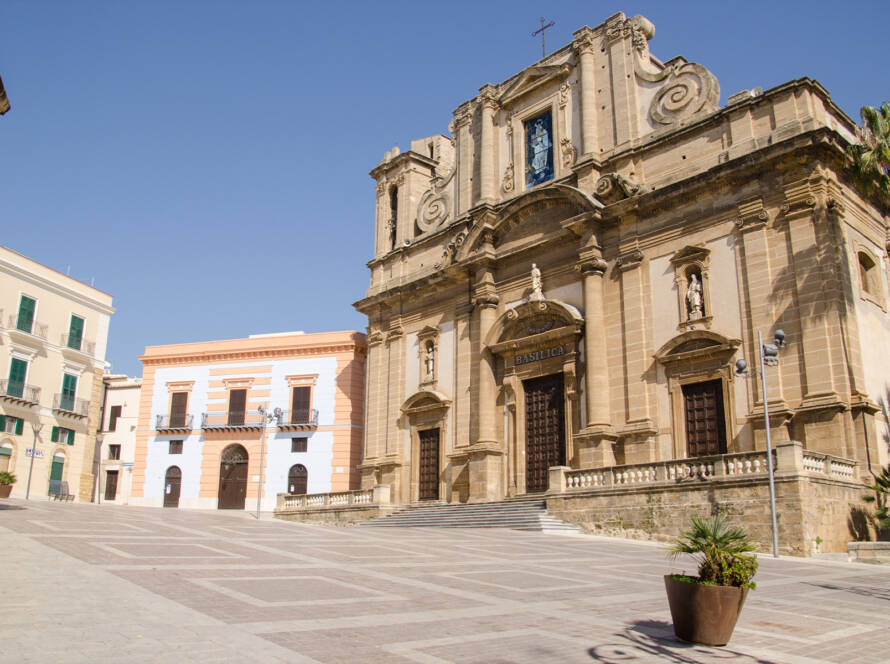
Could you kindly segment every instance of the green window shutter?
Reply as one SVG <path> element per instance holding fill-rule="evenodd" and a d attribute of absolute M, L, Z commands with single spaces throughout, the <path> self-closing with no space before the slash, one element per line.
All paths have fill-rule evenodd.
<path fill-rule="evenodd" d="M 17 329 L 30 333 L 33 327 L 34 315 L 36 307 L 36 301 L 22 294 L 21 298 L 17 322 Z"/>
<path fill-rule="evenodd" d="M 0 415 L 0 433 L 1 433 L 6 430 L 5 429 L 5 422 L 6 416 L 4 415 Z"/>
<path fill-rule="evenodd" d="M 62 478 L 64 464 L 64 460 L 60 459 L 54 458 L 52 462 L 50 480 L 61 480 Z"/>
<path fill-rule="evenodd" d="M 74 445 L 74 438 L 75 434 L 74 430 L 67 430 L 67 444 L 70 445 Z"/>
<path fill-rule="evenodd" d="M 15 397 L 22 398 L 24 393 L 24 383 L 27 371 L 27 362 L 16 358 L 12 358 L 10 363 L 9 382 L 7 388 L 7 394 Z"/>
<path fill-rule="evenodd" d="M 9 448 L 5 447 L 0 447 L 0 456 L 4 456 L 9 457 L 11 456 L 11 451 Z"/>
<path fill-rule="evenodd" d="M 67 347 L 74 349 L 81 350 L 84 322 L 85 320 L 72 314 L 70 323 Z"/>
<path fill-rule="evenodd" d="M 52 427 L 51 436 L 51 442 L 58 442 L 58 436 L 59 428 L 58 426 L 54 426 Z"/>
<path fill-rule="evenodd" d="M 67 374 L 63 374 L 63 380 L 60 406 L 62 409 L 70 411 L 74 409 L 77 381 L 77 377 Z"/>
<path fill-rule="evenodd" d="M 24 420 L 20 418 L 19 417 L 16 421 L 15 434 L 18 435 L 22 435 L 23 431 L 23 426 Z"/>

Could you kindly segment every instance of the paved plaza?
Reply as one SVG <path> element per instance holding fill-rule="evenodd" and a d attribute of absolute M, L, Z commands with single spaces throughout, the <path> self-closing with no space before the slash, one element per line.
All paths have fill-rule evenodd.
<path fill-rule="evenodd" d="M 520 662 L 682 663 L 703 662 L 886 662 L 887 617 L 890 613 L 890 569 L 842 562 L 762 558 L 757 590 L 750 595 L 731 644 L 721 649 L 680 643 L 673 636 L 661 575 L 685 566 L 669 563 L 658 545 L 587 536 L 487 530 L 331 528 L 251 518 L 246 514 L 8 500 L 0 502 L 3 601 L 0 605 L 0 662 L 143 662 L 359 662 L 497 664 Z"/>

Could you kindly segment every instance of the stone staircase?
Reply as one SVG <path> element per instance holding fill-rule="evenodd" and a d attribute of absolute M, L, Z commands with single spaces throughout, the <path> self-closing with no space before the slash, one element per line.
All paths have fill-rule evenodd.
<path fill-rule="evenodd" d="M 360 524 L 365 527 L 441 527 L 464 528 L 503 528 L 527 531 L 552 532 L 581 532 L 576 527 L 556 519 L 547 515 L 545 501 L 530 499 L 516 499 L 506 501 L 487 503 L 457 504 L 453 505 L 440 503 L 426 504 L 413 504 L 397 510 L 388 516 Z"/>

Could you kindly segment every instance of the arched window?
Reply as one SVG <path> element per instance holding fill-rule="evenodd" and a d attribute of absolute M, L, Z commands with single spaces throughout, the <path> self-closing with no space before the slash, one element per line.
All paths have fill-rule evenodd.
<path fill-rule="evenodd" d="M 301 464 L 296 464 L 290 468 L 288 476 L 288 482 L 287 493 L 299 495 L 306 494 L 308 486 L 308 472 L 305 466 Z"/>
<path fill-rule="evenodd" d="M 878 290 L 876 277 L 877 273 L 876 264 L 874 260 L 864 251 L 858 252 L 858 261 L 860 281 L 861 288 L 866 292 L 872 295 L 877 295 Z"/>
<path fill-rule="evenodd" d="M 390 248 L 394 249 L 396 245 L 398 224 L 398 186 L 392 186 L 389 191 L 390 203 L 390 220 L 389 224 L 390 242 Z"/>

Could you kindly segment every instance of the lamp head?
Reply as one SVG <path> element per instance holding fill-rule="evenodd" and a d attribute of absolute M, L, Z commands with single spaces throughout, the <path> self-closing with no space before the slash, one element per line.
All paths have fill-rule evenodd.
<path fill-rule="evenodd" d="M 280 407 L 276 407 L 273 412 L 273 413 L 276 418 L 280 418 L 282 414 L 282 410 Z"/>
<path fill-rule="evenodd" d="M 783 348 L 786 344 L 785 340 L 786 336 L 785 332 L 781 329 L 777 329 L 774 334 L 774 338 L 775 344 L 778 348 Z"/>
<path fill-rule="evenodd" d="M 747 373 L 747 364 L 746 360 L 742 359 L 738 359 L 735 364 L 735 371 L 737 375 L 743 375 Z"/>

